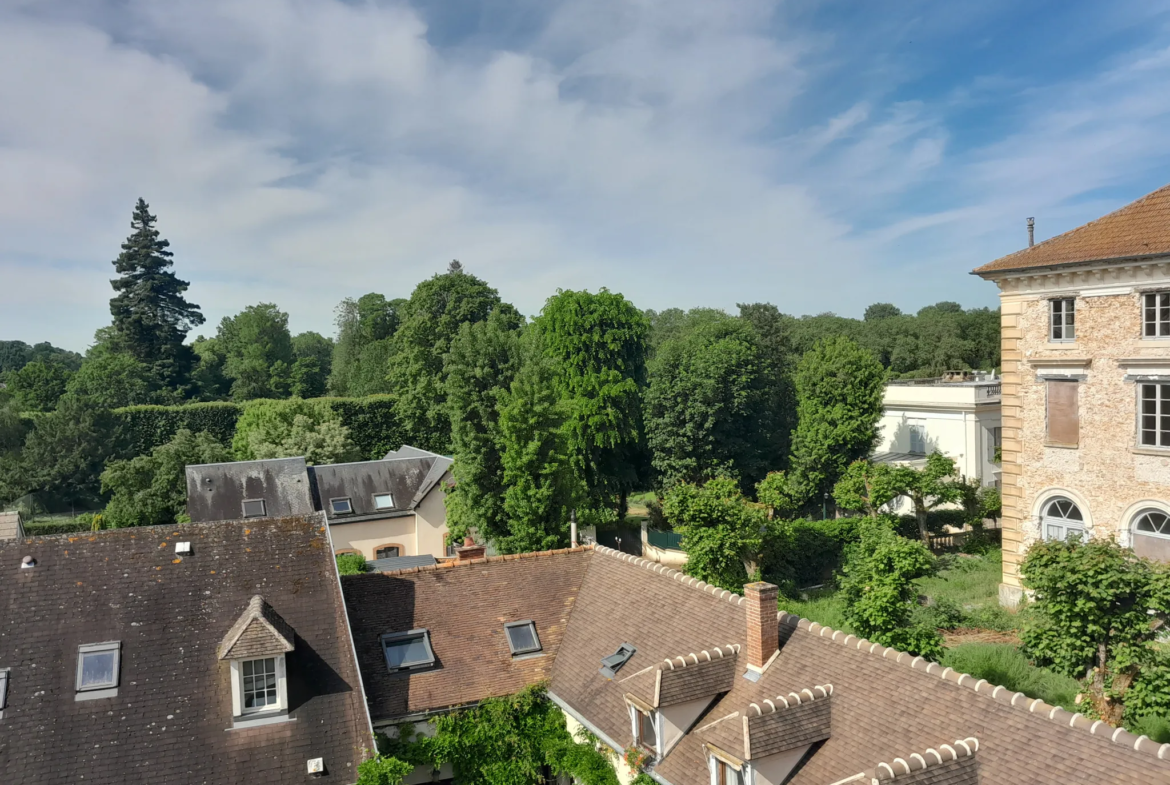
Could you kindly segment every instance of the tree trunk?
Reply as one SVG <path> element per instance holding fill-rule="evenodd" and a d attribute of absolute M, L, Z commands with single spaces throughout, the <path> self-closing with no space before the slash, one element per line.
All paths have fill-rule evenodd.
<path fill-rule="evenodd" d="M 927 527 L 927 519 L 928 511 L 926 507 L 924 499 L 916 496 L 913 498 L 915 510 L 915 516 L 922 542 L 929 548 L 931 544 L 930 537 Z"/>

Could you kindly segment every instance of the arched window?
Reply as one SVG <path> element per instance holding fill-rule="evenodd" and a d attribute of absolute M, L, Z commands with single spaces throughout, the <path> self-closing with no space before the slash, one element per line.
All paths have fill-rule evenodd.
<path fill-rule="evenodd" d="M 1071 534 L 1084 534 L 1084 521 L 1082 513 L 1075 503 L 1064 497 L 1057 497 L 1050 501 L 1045 507 L 1041 517 L 1041 523 L 1044 540 L 1067 540 Z"/>
<path fill-rule="evenodd" d="M 1132 544 L 1135 553 L 1142 557 L 1160 561 L 1170 561 L 1170 515 L 1161 510 L 1149 508 L 1141 511 L 1134 517 L 1132 527 Z"/>
<path fill-rule="evenodd" d="M 1135 520 L 1134 530 L 1139 533 L 1166 538 L 1170 538 L 1170 516 L 1159 510 L 1144 510 Z"/>
<path fill-rule="evenodd" d="M 402 555 L 402 547 L 398 544 L 384 544 L 376 547 L 374 551 L 375 555 L 375 559 L 394 558 Z"/>

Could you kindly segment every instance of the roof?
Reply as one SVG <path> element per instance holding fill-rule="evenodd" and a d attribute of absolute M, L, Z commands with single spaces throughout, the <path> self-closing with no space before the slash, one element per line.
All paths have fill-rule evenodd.
<path fill-rule="evenodd" d="M 434 556 L 430 554 L 422 554 L 424 555 L 391 557 L 367 561 L 367 566 L 371 572 L 393 572 L 418 567 L 433 566 L 438 563 Z"/>
<path fill-rule="evenodd" d="M 259 595 L 253 595 L 244 612 L 222 641 L 218 649 L 218 658 L 222 660 L 268 657 L 293 651 L 295 647 L 295 633 L 279 614 Z"/>
<path fill-rule="evenodd" d="M 451 464 L 450 459 L 431 454 L 420 457 L 408 457 L 310 467 L 309 471 L 317 497 L 319 508 L 325 511 L 331 523 L 340 524 L 347 522 L 380 518 L 412 511 L 441 478 Z M 352 513 L 339 515 L 333 512 L 330 501 L 339 498 L 350 499 Z M 391 495 L 393 507 L 380 509 L 375 507 L 374 496 L 387 493 Z"/>
<path fill-rule="evenodd" d="M 594 555 L 591 550 L 580 548 L 539 553 L 482 558 L 460 563 L 453 562 L 393 572 L 342 576 L 342 584 L 372 719 L 376 722 L 440 710 L 518 691 L 523 687 L 549 678 L 584 575 Z M 437 662 L 435 669 L 408 674 L 389 674 L 380 643 L 381 634 L 427 628 Z M 505 622 L 534 620 L 542 651 L 539 656 L 512 657 L 504 629 Z"/>
<path fill-rule="evenodd" d="M 1083 263 L 1116 261 L 1170 254 L 1170 185 L 1167 185 L 1103 217 L 1060 235 L 995 260 L 976 269 L 974 273 L 985 277 L 1003 272 L 1042 267 Z"/>
<path fill-rule="evenodd" d="M 303 457 L 194 465 L 186 467 L 187 497 L 187 513 L 193 522 L 236 520 L 243 518 L 243 500 L 261 499 L 265 501 L 266 517 L 279 517 L 307 515 L 315 511 L 307 468 Z"/>
<path fill-rule="evenodd" d="M 0 540 L 11 539 L 19 539 L 25 536 L 21 518 L 19 511 L 13 511 L 9 512 L 0 512 Z"/>
<path fill-rule="evenodd" d="M 136 528 L 0 542 L 0 667 L 9 668 L 8 704 L 0 721 L 0 769 L 4 782 L 121 784 L 279 782 L 304 782 L 307 760 L 320 757 L 341 782 L 351 782 L 365 750 L 373 749 L 326 527 L 320 514 L 263 521 L 256 527 L 226 522 Z M 225 733 L 232 723 L 230 669 L 217 657 L 217 647 L 259 595 L 295 635 L 295 650 L 286 656 L 292 721 Z M 110 641 L 121 642 L 120 682 L 116 697 L 74 701 L 78 645 Z M 190 554 L 176 555 L 175 542 L 191 542 Z M 36 568 L 20 569 L 25 554 L 36 558 Z"/>
<path fill-rule="evenodd" d="M 898 452 L 881 452 L 872 454 L 868 460 L 872 463 L 905 464 L 925 466 L 928 457 L 920 453 Z"/>

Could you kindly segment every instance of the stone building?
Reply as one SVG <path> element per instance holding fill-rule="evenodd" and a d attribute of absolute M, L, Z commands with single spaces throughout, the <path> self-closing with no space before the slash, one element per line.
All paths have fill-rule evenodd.
<path fill-rule="evenodd" d="M 1000 287 L 1002 330 L 1002 403 L 1003 579 L 1000 594 L 1003 604 L 1016 604 L 1022 593 L 1018 567 L 1029 545 L 1042 538 L 1113 537 L 1146 557 L 1170 560 L 1170 189 L 1169 185 L 1098 220 L 985 265 L 973 272 Z"/>

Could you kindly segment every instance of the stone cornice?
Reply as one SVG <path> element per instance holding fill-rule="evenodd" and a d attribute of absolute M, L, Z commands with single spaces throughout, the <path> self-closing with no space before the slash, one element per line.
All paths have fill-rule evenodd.
<path fill-rule="evenodd" d="M 1094 296 L 1121 295 L 1161 287 L 1170 288 L 1170 257 L 1159 256 L 1120 262 L 1116 261 L 1061 267 L 1038 268 L 1004 272 L 989 278 L 997 283 L 1003 294 L 1039 294 L 1052 296 L 1064 293 Z"/>

